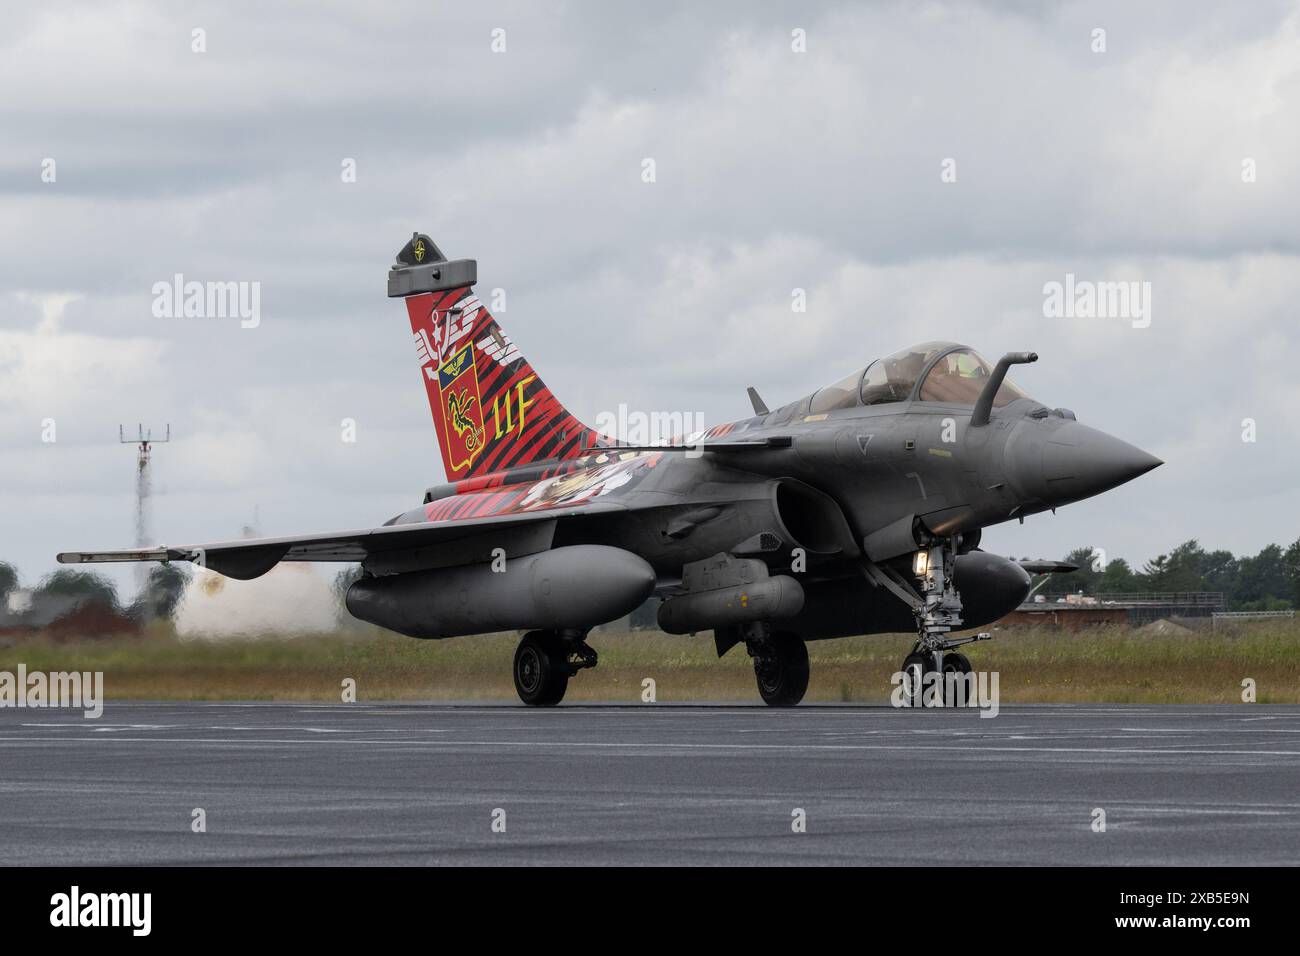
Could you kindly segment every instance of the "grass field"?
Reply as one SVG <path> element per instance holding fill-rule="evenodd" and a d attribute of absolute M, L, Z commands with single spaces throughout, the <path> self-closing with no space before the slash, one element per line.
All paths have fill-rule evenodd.
<path fill-rule="evenodd" d="M 427 643 L 376 630 L 333 635 L 297 635 L 217 643 L 178 640 L 168 628 L 157 628 L 143 637 L 58 643 L 32 638 L 0 645 L 0 671 L 15 672 L 20 662 L 30 671 L 102 671 L 108 699 L 234 699 L 339 701 L 344 678 L 355 679 L 358 700 L 516 700 L 509 670 L 517 637 L 511 633 Z M 1003 630 L 992 640 L 966 648 L 976 669 L 999 672 L 1001 702 L 1240 703 L 1243 678 L 1255 679 L 1259 703 L 1300 703 L 1300 625 L 1258 625 L 1230 635 L 1198 632 L 1163 636 L 1125 629 L 1097 629 L 1078 634 L 1041 630 Z M 654 679 L 658 701 L 757 701 L 751 664 L 740 646 L 718 660 L 710 636 L 676 637 L 653 632 L 599 633 L 590 638 L 600 655 L 600 667 L 580 673 L 570 684 L 566 701 L 640 701 L 643 678 Z M 910 635 L 885 635 L 811 643 L 812 677 L 806 701 L 884 702 L 891 691 L 890 679 L 913 642 Z"/>

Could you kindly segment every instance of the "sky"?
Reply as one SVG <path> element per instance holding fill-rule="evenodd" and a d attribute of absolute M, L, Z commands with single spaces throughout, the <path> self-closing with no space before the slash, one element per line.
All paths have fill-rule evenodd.
<path fill-rule="evenodd" d="M 1300 333 L 1300 7 L 1295 3 L 472 3 L 155 4 L 100 1 L 12 7 L 0 45 L 0 549 L 30 585 L 55 568 L 55 552 L 134 545 L 134 450 L 118 443 L 119 425 L 173 432 L 154 452 L 151 539 L 176 545 L 230 539 L 249 523 L 272 535 L 372 526 L 418 502 L 424 488 L 445 479 L 403 307 L 385 296 L 386 269 L 415 229 L 430 234 L 449 257 L 478 259 L 480 293 L 505 292 L 497 318 L 571 412 L 589 422 L 626 408 L 724 422 L 749 414 L 749 384 L 774 408 L 912 342 L 953 338 L 992 356 L 1032 349 L 1042 358 L 1011 376 L 1030 395 L 1164 458 L 1165 466 L 1104 496 L 984 532 L 986 550 L 1054 558 L 1087 544 L 1137 565 L 1189 538 L 1241 554 L 1300 537 Z M 175 277 L 258 285 L 259 319 L 160 317 L 153 289 Z M 1146 315 L 1049 315 L 1044 288 L 1072 276 L 1082 282 L 1136 282 L 1150 294 Z"/>

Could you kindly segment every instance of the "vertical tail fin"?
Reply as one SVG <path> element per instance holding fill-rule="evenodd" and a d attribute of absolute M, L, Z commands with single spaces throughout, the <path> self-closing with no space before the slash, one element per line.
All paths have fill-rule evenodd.
<path fill-rule="evenodd" d="M 448 481 L 475 477 L 538 461 L 572 458 L 601 437 L 565 410 L 472 290 L 478 271 L 475 260 L 448 261 L 428 236 L 416 233 L 402 250 L 388 276 L 388 296 L 404 298 Z"/>

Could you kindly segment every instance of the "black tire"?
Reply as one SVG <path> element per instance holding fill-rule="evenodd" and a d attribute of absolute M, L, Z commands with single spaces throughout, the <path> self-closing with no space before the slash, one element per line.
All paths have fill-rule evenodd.
<path fill-rule="evenodd" d="M 926 674 L 934 671 L 932 655 L 917 653 L 911 653 L 905 659 L 901 669 L 909 676 L 910 681 L 911 697 L 909 701 L 909 706 L 919 708 L 923 706 L 924 692 L 924 679 Z"/>
<path fill-rule="evenodd" d="M 779 632 L 771 636 L 766 656 L 753 658 L 759 694 L 767 705 L 775 707 L 793 707 L 800 702 L 807 690 L 810 670 L 806 646 L 803 640 L 794 634 Z"/>
<path fill-rule="evenodd" d="M 972 672 L 973 668 L 968 658 L 964 654 L 958 653 L 946 653 L 944 656 L 944 673 L 954 673 L 968 674 Z"/>
<path fill-rule="evenodd" d="M 513 674 L 517 694 L 524 704 L 532 706 L 554 706 L 564 698 L 570 674 L 567 654 L 558 635 L 543 631 L 530 632 L 520 641 L 514 657 Z"/>
<path fill-rule="evenodd" d="M 965 675 L 972 673 L 973 668 L 966 655 L 959 653 L 945 653 L 944 658 L 944 664 L 943 668 L 945 676 L 944 693 L 946 707 L 956 707 L 959 702 L 956 697 L 955 690 L 950 694 L 946 675 L 950 674 Z"/>

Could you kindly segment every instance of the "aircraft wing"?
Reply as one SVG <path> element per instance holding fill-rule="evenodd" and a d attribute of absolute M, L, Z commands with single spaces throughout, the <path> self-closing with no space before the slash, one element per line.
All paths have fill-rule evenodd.
<path fill-rule="evenodd" d="M 187 560 L 230 577 L 247 580 L 262 575 L 281 561 L 365 562 L 367 569 L 380 574 L 490 560 L 493 548 L 503 547 L 513 555 L 549 549 L 557 521 L 652 507 L 656 500 L 631 497 L 631 492 L 659 465 L 662 455 L 605 450 L 595 459 L 557 470 L 556 474 L 531 482 L 488 488 L 436 499 L 379 527 L 286 537 L 245 539 L 204 544 L 107 551 L 76 551 L 57 554 L 57 561 L 66 564 Z"/>
<path fill-rule="evenodd" d="M 502 540 L 495 531 L 519 541 L 521 535 L 540 548 L 549 547 L 549 538 L 559 517 L 587 516 L 628 510 L 626 506 L 615 502 L 588 502 L 575 507 L 556 508 L 472 518 L 395 524 L 372 528 L 284 537 L 253 538 L 203 544 L 119 550 L 61 552 L 56 559 L 62 564 L 157 561 L 190 561 L 233 578 L 245 580 L 261 576 L 281 561 L 356 562 L 375 560 L 399 562 L 407 558 L 428 565 L 430 548 L 440 552 L 436 564 L 458 563 L 472 553 L 477 554 L 485 537 Z"/>

